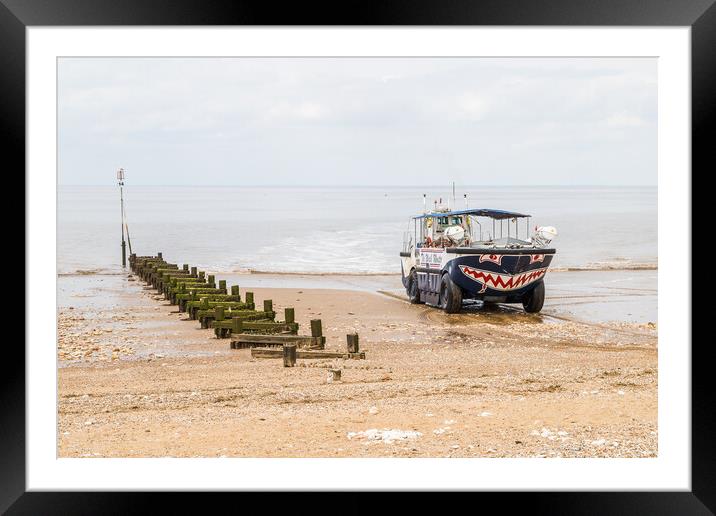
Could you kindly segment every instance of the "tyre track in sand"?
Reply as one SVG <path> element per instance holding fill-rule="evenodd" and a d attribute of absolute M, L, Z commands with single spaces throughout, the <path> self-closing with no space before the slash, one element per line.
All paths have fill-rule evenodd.
<path fill-rule="evenodd" d="M 419 321 L 432 324 L 439 324 L 445 330 L 454 325 L 463 325 L 460 329 L 465 331 L 466 336 L 477 337 L 483 337 L 481 326 L 471 326 L 473 325 L 489 324 L 492 328 L 508 325 L 512 322 L 531 323 L 535 324 L 567 322 L 586 326 L 623 335 L 647 339 L 651 336 L 637 331 L 621 328 L 615 328 L 608 325 L 574 319 L 567 317 L 543 313 L 539 314 L 527 314 L 518 309 L 502 304 L 496 304 L 497 309 L 505 313 L 500 313 L 493 310 L 486 312 L 482 311 L 478 312 L 453 314 L 445 314 L 440 309 L 432 307 L 415 307 L 419 310 L 416 314 Z M 656 347 L 632 345 L 583 344 L 572 342 L 567 342 L 562 339 L 555 341 L 540 337 L 541 341 L 553 347 L 564 348 L 587 349 L 601 351 L 625 351 L 656 352 Z M 395 293 L 384 291 L 377 291 L 383 295 L 410 304 L 407 298 Z M 486 317 L 491 319 L 485 320 L 480 320 L 476 317 Z M 515 316 L 520 317 L 519 321 L 514 321 Z M 505 337 L 512 336 L 506 333 Z"/>

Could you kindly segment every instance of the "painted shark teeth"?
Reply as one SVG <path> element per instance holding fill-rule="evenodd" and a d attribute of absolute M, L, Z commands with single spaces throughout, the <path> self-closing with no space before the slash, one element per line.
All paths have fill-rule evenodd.
<path fill-rule="evenodd" d="M 507 291 L 521 288 L 540 279 L 546 274 L 547 268 L 534 269 L 526 272 L 514 275 L 497 273 L 474 268 L 466 265 L 459 265 L 460 269 L 466 276 L 475 281 L 483 284 L 483 289 L 479 292 L 484 292 L 488 287 L 500 291 Z"/>

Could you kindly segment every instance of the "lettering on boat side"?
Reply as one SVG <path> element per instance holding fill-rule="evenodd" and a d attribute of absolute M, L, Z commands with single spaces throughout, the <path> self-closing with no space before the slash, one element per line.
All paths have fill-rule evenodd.
<path fill-rule="evenodd" d="M 434 268 L 438 268 L 442 265 L 443 258 L 445 255 L 444 249 L 437 249 L 433 250 L 421 250 L 420 254 L 420 258 L 422 266 L 427 267 Z"/>

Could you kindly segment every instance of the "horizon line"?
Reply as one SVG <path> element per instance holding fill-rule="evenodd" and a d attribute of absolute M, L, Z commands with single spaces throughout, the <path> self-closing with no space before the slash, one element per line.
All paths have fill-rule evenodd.
<path fill-rule="evenodd" d="M 421 185 L 379 184 L 352 184 L 348 185 L 336 184 L 288 184 L 284 185 L 276 184 L 167 184 L 147 184 L 141 183 L 127 185 L 125 182 L 125 187 L 130 186 L 193 187 L 234 187 L 257 188 L 298 188 L 332 187 L 353 188 L 357 187 L 366 188 L 452 188 L 452 185 L 430 184 Z M 482 188 L 505 187 L 658 187 L 658 184 L 491 184 L 487 185 L 467 184 L 462 185 L 455 185 L 456 188 Z M 56 182 L 56 186 L 86 186 L 90 187 L 109 186 L 117 186 L 116 182 L 112 184 L 104 183 L 80 184 L 72 183 L 65 184 Z"/>

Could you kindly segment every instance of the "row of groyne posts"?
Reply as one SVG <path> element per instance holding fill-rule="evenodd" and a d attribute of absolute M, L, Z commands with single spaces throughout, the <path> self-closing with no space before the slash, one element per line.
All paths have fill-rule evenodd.
<path fill-rule="evenodd" d="M 229 291 L 225 280 L 215 281 L 215 277 L 186 264 L 180 265 L 165 261 L 161 252 L 154 256 L 139 256 L 131 253 L 129 261 L 132 272 L 171 303 L 178 306 L 180 312 L 188 313 L 189 319 L 198 321 L 203 329 L 213 329 L 217 338 L 230 340 L 230 349 L 251 349 L 251 356 L 257 358 L 283 358 L 284 366 L 293 367 L 298 359 L 365 359 L 365 353 L 360 351 L 358 333 L 347 334 L 347 351 L 331 351 L 325 349 L 326 339 L 323 335 L 321 319 L 310 320 L 311 335 L 299 335 L 299 325 L 295 320 L 294 308 L 284 308 L 284 321 L 277 321 L 272 299 L 264 299 L 262 309 L 256 308 L 253 292 L 246 292 L 243 299 L 238 285 L 231 286 Z M 340 371 L 334 374 L 339 378 Z"/>

